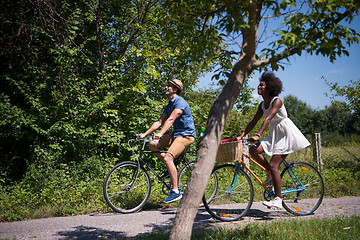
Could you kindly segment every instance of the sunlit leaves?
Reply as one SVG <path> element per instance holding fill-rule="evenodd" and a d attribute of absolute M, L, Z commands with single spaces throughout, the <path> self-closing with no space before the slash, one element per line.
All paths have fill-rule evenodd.
<path fill-rule="evenodd" d="M 345 26 L 344 22 L 351 22 L 353 18 L 353 14 L 359 11 L 359 2 L 351 0 L 343 1 L 337 1 L 333 0 L 329 1 L 315 0 L 317 1 L 305 1 L 296 3 L 293 1 L 283 1 L 280 5 L 284 15 L 283 28 L 274 32 L 279 39 L 272 42 L 271 47 L 263 50 L 268 56 L 277 57 L 281 59 L 285 59 L 294 54 L 301 55 L 302 50 L 311 54 L 322 55 L 328 57 L 332 63 L 339 56 L 343 54 L 347 55 L 346 46 L 359 41 L 359 34 L 356 33 L 355 30 Z"/>
<path fill-rule="evenodd" d="M 327 82 L 327 83 L 330 87 L 332 92 L 333 92 L 332 98 L 336 101 L 336 97 L 345 97 L 346 101 L 346 108 L 352 111 L 360 116 L 360 79 L 356 80 L 350 80 L 350 82 L 345 86 L 341 86 L 337 83 Z"/>

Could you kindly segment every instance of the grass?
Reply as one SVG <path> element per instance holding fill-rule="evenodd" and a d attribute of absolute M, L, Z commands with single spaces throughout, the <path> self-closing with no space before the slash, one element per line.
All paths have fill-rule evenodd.
<path fill-rule="evenodd" d="M 231 229 L 206 230 L 202 229 L 196 229 L 193 233 L 191 239 L 194 240 L 213 240 L 242 239 L 240 240 L 253 239 L 265 240 L 268 239 L 286 240 L 313 239 L 344 239 L 351 240 L 360 239 L 360 216 L 352 216 L 350 217 L 340 217 L 325 219 L 293 220 L 285 220 L 269 223 L 262 224 L 260 223 L 250 223 L 245 226 Z M 164 240 L 169 238 L 169 232 L 164 233 L 155 233 L 134 238 L 137 240 Z"/>

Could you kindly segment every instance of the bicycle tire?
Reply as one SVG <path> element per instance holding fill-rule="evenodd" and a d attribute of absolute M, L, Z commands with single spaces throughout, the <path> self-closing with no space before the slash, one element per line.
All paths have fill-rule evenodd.
<path fill-rule="evenodd" d="M 322 202 L 324 194 L 324 184 L 321 175 L 315 167 L 308 163 L 304 162 L 298 162 L 290 164 L 291 170 L 288 166 L 283 170 L 281 174 L 282 182 L 282 188 L 283 207 L 289 212 L 295 215 L 308 215 L 313 213 L 319 207 Z M 306 189 L 302 191 L 291 192 L 287 193 L 283 193 L 285 191 L 289 189 L 299 189 L 302 187 L 300 183 L 295 183 L 293 179 L 295 179 L 289 173 L 294 172 L 297 177 Z"/>
<path fill-rule="evenodd" d="M 183 192 L 186 190 L 187 184 L 191 176 L 192 169 L 194 168 L 194 164 L 196 163 L 196 160 L 195 160 L 185 164 L 180 170 L 178 176 L 178 184 L 179 190 Z M 209 204 L 212 201 L 216 195 L 218 187 L 218 179 L 216 175 L 216 173 L 212 173 L 210 177 L 204 193 Z M 203 206 L 202 202 L 199 206 Z"/>
<path fill-rule="evenodd" d="M 131 213 L 139 211 L 146 203 L 148 201 L 151 191 L 151 180 L 149 175 L 147 171 L 142 167 L 139 168 L 138 174 L 134 182 L 133 179 L 137 172 L 138 166 L 136 162 L 127 161 L 118 164 L 111 169 L 107 175 L 104 182 L 103 187 L 103 191 L 104 197 L 107 203 L 115 212 L 124 213 Z"/>
<path fill-rule="evenodd" d="M 221 221 L 235 221 L 239 219 L 245 215 L 250 209 L 252 205 L 254 196 L 254 191 L 252 182 L 248 174 L 241 169 L 239 169 L 239 173 L 237 176 L 238 165 L 230 164 L 226 164 L 217 167 L 212 171 L 216 173 L 218 180 L 218 188 L 217 193 L 214 199 L 208 204 L 205 197 L 203 198 L 203 202 L 206 209 L 212 217 Z M 236 177 L 238 177 L 236 184 L 230 192 L 229 191 L 233 184 Z"/>

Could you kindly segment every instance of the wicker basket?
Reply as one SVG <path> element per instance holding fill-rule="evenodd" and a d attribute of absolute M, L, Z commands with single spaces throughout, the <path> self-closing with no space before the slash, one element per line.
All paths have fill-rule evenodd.
<path fill-rule="evenodd" d="M 233 141 L 235 142 L 230 142 L 222 143 L 219 145 L 216 159 L 216 162 L 231 162 L 239 160 L 242 156 L 243 146 L 242 141 Z"/>

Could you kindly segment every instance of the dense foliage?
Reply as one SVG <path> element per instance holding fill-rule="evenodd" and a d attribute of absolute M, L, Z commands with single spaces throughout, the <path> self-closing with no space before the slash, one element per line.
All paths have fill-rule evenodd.
<path fill-rule="evenodd" d="M 331 105 L 319 110 L 317 109 L 312 109 L 309 105 L 293 96 L 289 95 L 284 98 L 284 103 L 286 106 L 289 116 L 305 135 L 310 136 L 315 132 L 320 133 L 326 138 L 325 143 L 330 144 L 332 140 L 335 145 L 344 141 L 340 136 L 346 136 L 351 139 L 344 140 L 347 141 L 355 141 L 359 142 L 360 140 L 357 136 L 360 135 L 360 131 L 359 124 L 360 124 L 359 113 L 346 106 L 349 104 L 349 101 L 342 102 L 334 101 Z"/>
<path fill-rule="evenodd" d="M 108 162 L 128 155 L 126 148 L 126 140 L 135 133 L 143 131 L 151 121 L 158 117 L 164 102 L 163 88 L 167 80 L 176 77 L 181 78 L 187 90 L 196 84 L 194 80 L 203 72 L 209 70 L 217 54 L 214 50 L 215 46 L 197 43 L 203 39 L 215 38 L 215 32 L 209 28 L 191 32 L 178 26 L 178 21 L 163 10 L 161 1 L 118 1 L 96 2 L 83 0 L 71 1 L 51 1 L 41 0 L 11 1 L 4 2 L 4 14 L 1 14 L 2 29 L 1 48 L 2 63 L 1 70 L 1 137 L 1 181 L 7 183 L 11 180 L 20 180 L 25 177 L 34 179 L 34 187 L 41 188 L 52 174 L 64 168 L 77 166 L 78 177 L 98 176 L 102 169 Z M 191 21 L 197 21 L 194 15 Z M 25 174 L 31 172 L 31 177 Z"/>

